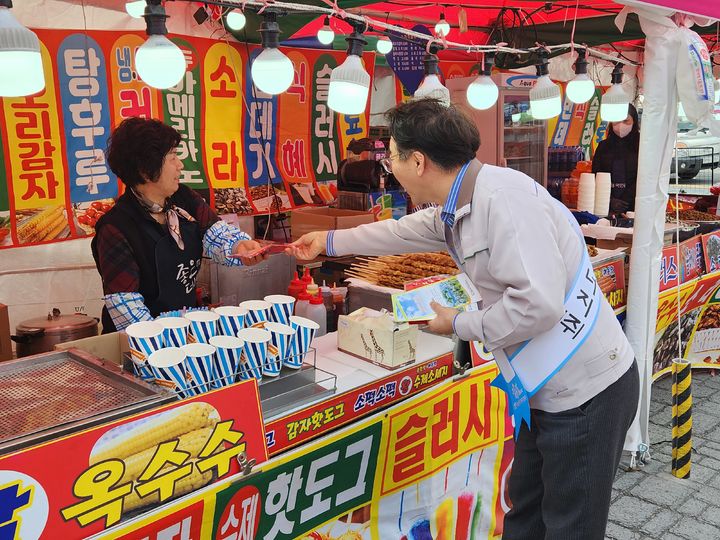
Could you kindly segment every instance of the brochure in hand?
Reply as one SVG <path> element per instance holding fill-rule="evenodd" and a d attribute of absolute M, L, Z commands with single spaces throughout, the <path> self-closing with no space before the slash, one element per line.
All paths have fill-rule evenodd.
<path fill-rule="evenodd" d="M 394 317 L 397 322 L 419 323 L 426 322 L 437 316 L 430 306 L 432 301 L 447 307 L 463 310 L 475 309 L 476 304 L 481 300 L 479 293 L 466 274 L 461 274 L 405 292 L 394 294 L 392 298 Z"/>

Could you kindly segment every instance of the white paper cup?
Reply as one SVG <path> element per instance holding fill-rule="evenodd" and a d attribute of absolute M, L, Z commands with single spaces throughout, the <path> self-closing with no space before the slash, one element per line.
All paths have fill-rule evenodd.
<path fill-rule="evenodd" d="M 271 295 L 265 297 L 263 300 L 271 305 L 269 314 L 269 318 L 271 322 L 279 323 L 288 326 L 290 318 L 293 314 L 296 299 L 294 297 L 286 295 Z"/>
<path fill-rule="evenodd" d="M 184 398 L 196 395 L 187 378 L 187 373 L 185 363 L 186 356 L 182 349 L 174 347 L 169 347 L 153 352 L 148 359 L 148 364 L 152 371 L 154 376 L 154 383 L 160 386 L 172 389 L 180 398 Z"/>
<path fill-rule="evenodd" d="M 191 380 L 191 386 L 199 393 L 207 392 L 212 388 L 213 374 L 213 367 L 214 357 L 216 349 L 211 345 L 203 343 L 191 343 L 181 348 L 185 355 L 185 364 L 188 376 Z"/>
<path fill-rule="evenodd" d="M 163 339 L 166 346 L 171 347 L 181 347 L 187 344 L 188 340 L 188 334 L 191 322 L 183 317 L 161 317 L 155 320 L 155 321 L 163 327 Z"/>
<path fill-rule="evenodd" d="M 247 379 L 254 378 L 258 380 L 262 380 L 262 374 L 265 362 L 268 352 L 268 347 L 272 338 L 271 333 L 265 330 L 256 328 L 247 328 L 242 330 L 238 333 L 238 337 L 244 341 L 243 354 L 244 358 L 243 369 L 240 374 L 241 378 Z"/>
<path fill-rule="evenodd" d="M 125 330 L 128 337 L 130 352 L 136 375 L 147 382 L 153 382 L 155 378 L 152 369 L 148 366 L 147 361 L 148 357 L 153 353 L 163 348 L 164 344 L 163 339 L 163 327 L 157 323 L 152 321 L 143 321 L 129 325 Z"/>
<path fill-rule="evenodd" d="M 291 339 L 289 356 L 285 360 L 284 365 L 293 369 L 298 369 L 302 367 L 303 360 L 309 349 L 316 332 L 319 328 L 318 324 L 312 320 L 296 316 L 290 317 L 290 326 L 294 329 L 294 334 Z"/>
<path fill-rule="evenodd" d="M 211 311 L 200 310 L 188 312 L 183 316 L 190 321 L 190 334 L 194 339 L 188 340 L 200 343 L 208 344 L 210 339 L 218 334 L 218 322 L 221 316 Z"/>
<path fill-rule="evenodd" d="M 216 348 L 213 365 L 214 386 L 217 388 L 235 383 L 240 367 L 244 343 L 242 339 L 232 336 L 216 336 L 210 339 L 210 344 Z"/>
<path fill-rule="evenodd" d="M 237 306 L 221 306 L 214 309 L 215 312 L 220 316 L 219 323 L 219 333 L 222 335 L 235 337 L 238 331 L 243 328 L 247 310 Z"/>
<path fill-rule="evenodd" d="M 267 302 L 259 300 L 253 300 L 240 303 L 240 307 L 247 310 L 245 325 L 248 328 L 259 323 L 263 323 L 269 321 L 269 313 L 272 305 Z"/>
<path fill-rule="evenodd" d="M 291 338 L 295 335 L 295 331 L 291 326 L 273 322 L 265 324 L 265 330 L 269 331 L 271 335 L 271 343 L 278 353 L 274 355 L 268 354 L 263 369 L 263 375 L 274 377 L 279 375 L 283 364 L 288 355 L 289 351 Z"/>

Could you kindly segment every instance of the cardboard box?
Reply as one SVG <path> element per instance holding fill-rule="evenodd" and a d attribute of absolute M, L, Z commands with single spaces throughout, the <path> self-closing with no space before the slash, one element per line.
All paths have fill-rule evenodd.
<path fill-rule="evenodd" d="M 291 216 L 291 231 L 292 239 L 296 240 L 303 235 L 313 231 L 346 229 L 351 228 L 367 223 L 371 223 L 375 221 L 375 216 L 370 213 L 359 211 L 347 210 L 331 208 L 311 208 L 294 210 Z"/>
<path fill-rule="evenodd" d="M 0 361 L 4 361 L 11 360 L 13 357 L 12 344 L 10 336 L 10 330 L 8 306 L 0 303 Z"/>
<path fill-rule="evenodd" d="M 371 312 L 377 314 L 380 313 L 364 308 L 348 316 L 340 315 L 338 322 L 338 349 L 352 355 L 389 369 L 397 369 L 416 360 L 416 351 L 418 331 L 417 325 L 401 324 L 393 324 L 389 326 L 377 323 L 378 317 L 368 317 L 355 319 L 356 315 Z"/>
<path fill-rule="evenodd" d="M 72 348 L 76 348 L 89 353 L 97 357 L 111 362 L 121 367 L 123 366 L 123 354 L 130 351 L 127 336 L 124 332 L 115 332 L 67 342 L 55 345 L 54 350 L 66 350 Z"/>

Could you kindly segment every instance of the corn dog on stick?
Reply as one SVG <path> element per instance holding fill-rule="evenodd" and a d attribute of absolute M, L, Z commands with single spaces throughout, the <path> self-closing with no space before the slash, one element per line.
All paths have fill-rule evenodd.
<path fill-rule="evenodd" d="M 173 497 L 176 497 L 184 495 L 202 487 L 212 480 L 212 471 L 201 473 L 194 465 L 196 460 L 188 460 L 188 463 L 193 463 L 193 468 L 191 474 L 177 481 L 175 485 Z M 141 499 L 134 489 L 131 493 L 124 498 L 123 505 L 123 513 L 151 504 L 157 504 L 159 501 L 159 492 L 156 491 Z M 159 476 L 172 470 L 175 467 L 166 467 L 160 471 Z"/>
<path fill-rule="evenodd" d="M 147 421 L 137 428 L 131 431 L 129 437 L 119 437 L 105 445 L 95 454 L 90 457 L 90 466 L 108 459 L 123 459 L 146 449 L 154 447 L 165 441 L 171 440 L 180 435 L 215 424 L 215 420 L 210 419 L 210 414 L 216 411 L 210 404 L 200 402 L 186 405 L 173 410 L 170 414 L 165 414 Z"/>
<path fill-rule="evenodd" d="M 178 438 L 177 450 L 188 452 L 191 458 L 196 458 L 208 440 L 214 428 L 212 427 L 207 427 L 189 432 L 182 435 Z M 157 446 L 153 446 L 142 451 L 132 455 L 124 459 L 125 465 L 125 471 L 123 476 L 121 482 L 125 482 L 129 480 L 135 481 L 145 469 L 150 462 L 157 449 Z"/>

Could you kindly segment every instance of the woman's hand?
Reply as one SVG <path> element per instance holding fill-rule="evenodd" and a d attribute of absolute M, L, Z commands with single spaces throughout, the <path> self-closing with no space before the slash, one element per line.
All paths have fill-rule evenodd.
<path fill-rule="evenodd" d="M 319 255 L 325 251 L 328 231 L 316 231 L 304 235 L 299 239 L 293 243 L 287 248 L 286 253 L 295 256 L 297 259 L 306 261 L 314 259 Z"/>
<path fill-rule="evenodd" d="M 256 254 L 262 247 L 262 245 L 256 241 L 252 240 L 241 240 L 235 246 L 233 252 L 233 256 L 239 258 L 244 266 L 251 266 L 259 263 L 263 261 L 267 258 L 267 255 L 261 254 Z"/>

